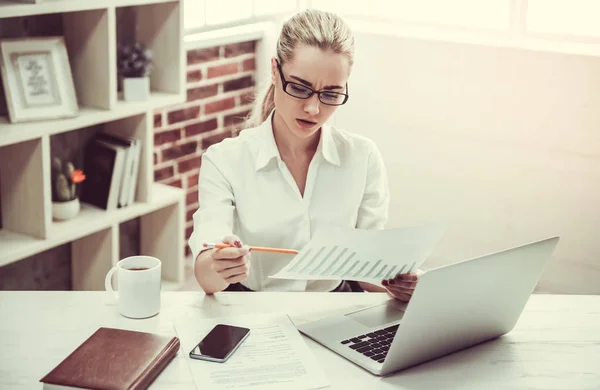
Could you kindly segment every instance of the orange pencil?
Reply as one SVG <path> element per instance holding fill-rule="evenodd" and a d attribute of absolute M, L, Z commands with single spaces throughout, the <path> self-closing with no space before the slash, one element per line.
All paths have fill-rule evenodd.
<path fill-rule="evenodd" d="M 251 251 L 268 252 L 274 253 L 291 254 L 297 254 L 298 252 L 297 250 L 289 249 L 262 247 L 250 246 Z M 204 248 L 213 249 L 213 248 L 220 249 L 232 247 L 231 245 L 227 244 L 208 244 L 206 243 L 202 245 Z"/>

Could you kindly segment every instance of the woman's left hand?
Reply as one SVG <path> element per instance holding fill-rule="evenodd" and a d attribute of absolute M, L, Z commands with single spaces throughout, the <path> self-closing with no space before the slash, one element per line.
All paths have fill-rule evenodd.
<path fill-rule="evenodd" d="M 420 276 L 423 274 L 423 271 L 417 269 L 415 273 L 403 274 L 398 275 L 392 279 L 384 279 L 382 282 L 383 286 L 387 289 L 388 294 L 394 298 L 402 302 L 409 302 L 415 289 Z"/>

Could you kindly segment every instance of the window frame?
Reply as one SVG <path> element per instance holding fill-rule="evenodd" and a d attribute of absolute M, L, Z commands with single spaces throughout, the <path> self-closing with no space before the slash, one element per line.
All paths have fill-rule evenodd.
<path fill-rule="evenodd" d="M 400 36 L 419 37 L 436 40 L 506 47 L 513 47 L 528 50 L 539 50 L 553 52 L 570 53 L 587 55 L 596 57 L 600 56 L 600 37 L 578 35 L 574 33 L 557 34 L 533 31 L 529 31 L 527 26 L 528 14 L 528 0 L 506 0 L 509 5 L 509 25 L 507 29 L 500 29 L 496 27 L 484 28 L 440 23 L 409 21 L 400 21 L 396 19 L 360 15 L 341 11 L 337 12 L 352 25 L 358 21 L 357 31 L 363 28 L 370 32 L 377 31 L 383 34 Z M 214 38 L 222 33 L 226 35 L 228 40 L 232 39 L 230 30 L 245 30 L 274 23 L 280 23 L 292 14 L 306 8 L 311 8 L 314 0 L 295 0 L 296 6 L 288 11 L 258 16 L 255 13 L 255 0 L 247 0 L 253 2 L 253 13 L 252 17 L 226 23 L 211 25 L 204 25 L 200 27 L 186 29 L 184 24 L 184 35 L 186 44 L 196 41 L 207 34 Z M 242 39 L 240 31 L 237 39 Z M 361 22 L 368 24 L 360 26 Z M 187 1 L 181 0 L 183 4 Z"/>
<path fill-rule="evenodd" d="M 573 43 L 596 44 L 600 44 L 600 36 L 580 35 L 576 33 L 557 33 L 530 31 L 527 25 L 529 13 L 528 0 L 505 0 L 509 6 L 509 23 L 506 29 L 494 27 L 488 27 L 462 26 L 458 24 L 439 22 L 414 21 L 409 19 L 390 18 L 377 16 L 366 16 L 355 13 L 339 11 L 338 13 L 345 18 L 358 20 L 366 22 L 386 24 L 400 29 L 405 28 L 423 29 L 444 32 L 471 33 L 475 35 L 503 37 L 512 41 L 545 40 L 550 42 L 565 43 Z M 312 0 L 304 0 L 309 8 L 312 4 Z"/>
<path fill-rule="evenodd" d="M 184 35 L 192 35 L 216 30 L 227 29 L 247 25 L 269 22 L 298 11 L 307 1 L 305 0 L 295 0 L 296 5 L 289 10 L 265 15 L 256 15 L 256 11 L 255 0 L 245 0 L 252 2 L 252 16 L 248 18 L 240 19 L 228 22 L 215 24 L 206 24 L 206 1 L 219 1 L 217 0 L 204 0 L 204 10 L 203 14 L 204 18 L 204 22 L 202 26 L 189 28 L 184 25 Z M 182 0 L 182 5 L 185 13 L 185 4 L 189 1 L 194 1 L 192 0 Z"/>

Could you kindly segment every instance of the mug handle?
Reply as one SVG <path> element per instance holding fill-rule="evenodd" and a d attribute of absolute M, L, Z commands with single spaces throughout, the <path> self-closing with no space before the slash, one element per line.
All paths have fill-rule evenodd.
<path fill-rule="evenodd" d="M 117 267 L 115 266 L 110 269 L 105 278 L 105 290 L 112 293 L 113 294 L 115 299 L 119 298 L 118 297 L 117 293 L 112 287 L 112 278 L 113 274 L 117 271 Z"/>

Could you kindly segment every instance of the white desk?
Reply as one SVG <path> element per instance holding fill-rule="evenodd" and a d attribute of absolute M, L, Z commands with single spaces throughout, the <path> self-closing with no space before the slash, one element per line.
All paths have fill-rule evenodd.
<path fill-rule="evenodd" d="M 307 343 L 325 370 L 333 389 L 399 389 L 436 388 L 510 389 L 519 388 L 554 389 L 600 389 L 600 296 L 533 295 L 515 329 L 504 337 L 400 372 L 385 378 L 376 377 L 306 338 Z M 209 297 L 197 292 L 165 292 L 162 297 L 162 309 L 158 317 L 142 320 L 122 318 L 110 296 L 103 292 L 0 292 L 0 389 L 41 389 L 40 379 L 100 326 L 105 326 L 176 335 L 171 322 L 176 321 L 254 313 L 288 312 L 295 322 L 318 318 L 332 311 L 344 311 L 351 307 L 360 307 L 385 300 L 385 294 L 349 293 L 223 293 Z M 178 355 L 156 380 L 151 389 L 195 389 L 186 361 L 188 351 L 180 350 Z"/>

